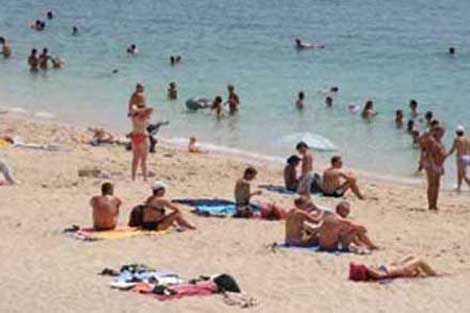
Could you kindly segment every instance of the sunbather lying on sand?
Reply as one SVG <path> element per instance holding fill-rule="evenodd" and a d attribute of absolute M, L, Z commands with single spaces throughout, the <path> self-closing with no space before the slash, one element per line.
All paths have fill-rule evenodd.
<path fill-rule="evenodd" d="M 430 265 L 420 258 L 413 256 L 407 256 L 400 261 L 391 263 L 388 265 L 383 265 L 375 267 L 352 263 L 350 265 L 350 279 L 356 281 L 378 280 L 396 278 L 404 278 L 427 277 L 437 276 L 437 273 L 432 269 Z"/>
<path fill-rule="evenodd" d="M 93 134 L 91 139 L 89 143 L 92 145 L 108 144 L 112 144 L 119 143 L 119 139 L 118 141 L 114 136 L 114 135 L 102 128 L 89 128 L 88 130 Z"/>
<path fill-rule="evenodd" d="M 90 204 L 93 210 L 93 226 L 95 230 L 100 231 L 110 230 L 115 229 L 118 223 L 119 209 L 122 203 L 120 199 L 114 196 L 114 186 L 110 183 L 102 183 L 101 190 L 102 194 L 98 196 L 91 197 Z"/>
<path fill-rule="evenodd" d="M 323 223 L 320 228 L 319 239 L 319 245 L 321 249 L 328 251 L 335 251 L 339 248 L 343 249 L 350 248 L 352 246 L 361 249 L 368 249 L 370 250 L 377 249 L 377 246 L 371 241 L 367 235 L 367 228 L 359 224 L 353 222 L 347 219 L 350 212 L 350 203 L 343 201 L 336 206 L 336 213 L 323 215 Z"/>
<path fill-rule="evenodd" d="M 152 187 L 152 196 L 149 197 L 145 203 L 145 207 L 143 211 L 142 222 L 142 228 L 148 230 L 155 230 L 162 231 L 168 229 L 176 223 L 179 226 L 188 229 L 196 229 L 195 227 L 183 218 L 182 213 L 179 208 L 170 201 L 164 198 L 167 188 L 165 184 L 161 182 L 156 182 Z M 166 214 L 166 207 L 172 210 L 171 214 Z"/>
<path fill-rule="evenodd" d="M 306 222 L 314 224 L 317 224 L 321 222 L 325 213 L 314 206 L 306 196 L 302 196 L 294 200 L 295 207 L 287 215 L 285 226 L 286 235 L 285 239 L 285 243 L 289 245 L 306 247 L 311 246 L 318 245 L 319 233 L 306 225 Z M 314 208 L 312 211 L 312 204 Z"/>

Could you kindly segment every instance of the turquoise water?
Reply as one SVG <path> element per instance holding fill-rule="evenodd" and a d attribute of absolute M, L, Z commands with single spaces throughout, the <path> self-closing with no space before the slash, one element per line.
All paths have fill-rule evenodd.
<path fill-rule="evenodd" d="M 403 177 L 410 177 L 416 167 L 417 152 L 412 149 L 409 137 L 393 127 L 393 113 L 397 108 L 407 109 L 410 98 L 418 100 L 422 112 L 431 108 L 450 130 L 460 123 L 470 128 L 469 94 L 470 52 L 470 2 L 465 0 L 328 1 L 318 0 L 281 1 L 215 0 L 182 1 L 120 0 L 43 1 L 5 0 L 0 11 L 0 34 L 9 37 L 15 57 L 8 61 L 0 60 L 0 103 L 33 111 L 50 111 L 62 119 L 83 124 L 99 124 L 127 130 L 130 124 L 125 116 L 128 98 L 138 80 L 144 82 L 149 104 L 157 108 L 157 119 L 170 119 L 171 125 L 160 133 L 167 138 L 187 137 L 194 134 L 204 142 L 283 158 L 293 151 L 292 145 L 281 145 L 276 142 L 288 134 L 308 132 L 326 137 L 337 145 L 349 166 L 382 174 Z M 242 102 L 240 115 L 220 121 L 204 113 L 189 114 L 185 111 L 184 100 L 195 95 L 226 96 L 227 83 L 235 83 Z M 52 55 L 60 55 L 66 60 L 66 69 L 31 76 L 26 65 L 26 57 L 32 47 L 48 47 Z M 349 103 L 362 104 L 368 97 L 373 99 L 380 114 L 373 123 L 366 123 L 345 109 Z M 56 18 L 48 23 L 46 31 L 40 33 L 29 30 L 28 23 L 40 16 L 43 20 L 48 8 L 55 10 Z M 305 40 L 325 44 L 327 49 L 297 52 L 291 43 L 296 36 L 302 36 Z M 340 86 L 334 109 L 326 109 L 318 92 L 333 85 Z M 180 100 L 173 102 L 166 101 L 166 86 L 172 79 L 178 83 Z M 293 105 L 298 90 L 305 90 L 307 107 L 299 113 Z M 173 68 L 167 63 L 170 54 L 182 54 L 184 63 Z M 130 43 L 136 43 L 141 53 L 136 57 L 128 57 L 124 51 Z M 451 58 L 446 52 L 450 45 L 457 47 L 457 58 Z M 318 159 L 325 161 L 331 156 L 332 152 L 317 152 Z M 71 36 L 71 27 L 78 24 L 81 32 L 78 37 Z M 453 160 L 448 163 L 448 182 L 453 178 Z M 452 141 L 453 132 L 449 131 L 446 137 L 447 146 Z M 119 75 L 111 75 L 113 68 L 120 69 Z"/>

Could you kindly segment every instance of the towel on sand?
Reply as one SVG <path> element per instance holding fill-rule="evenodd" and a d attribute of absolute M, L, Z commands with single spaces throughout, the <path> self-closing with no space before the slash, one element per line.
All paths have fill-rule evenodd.
<path fill-rule="evenodd" d="M 171 294 L 156 294 L 154 291 L 154 286 L 150 284 L 146 283 L 138 283 L 135 287 L 130 290 L 151 296 L 161 301 L 172 300 L 190 296 L 208 296 L 217 293 L 218 291 L 217 285 L 211 281 L 204 281 L 193 284 L 181 284 L 170 287 Z"/>
<path fill-rule="evenodd" d="M 295 195 L 296 193 L 296 191 L 291 191 L 282 186 L 270 185 L 259 185 L 258 187 L 274 193 L 277 193 L 285 195 Z"/>
<path fill-rule="evenodd" d="M 77 230 L 73 231 L 66 231 L 67 236 L 73 239 L 85 241 L 107 240 L 128 238 L 140 236 L 157 236 L 167 234 L 171 230 L 161 231 L 151 231 L 128 227 L 120 227 L 109 231 L 96 231 L 91 228 L 81 228 Z"/>
<path fill-rule="evenodd" d="M 304 247 L 286 244 L 287 243 L 281 244 L 275 243 L 272 245 L 272 249 L 274 250 L 278 248 L 282 249 L 286 249 L 304 251 L 313 253 L 318 252 L 324 252 L 333 253 L 337 255 L 346 253 L 365 254 L 366 251 L 361 251 L 357 249 L 339 249 L 339 248 L 335 251 L 329 251 L 323 250 L 318 246 Z"/>
<path fill-rule="evenodd" d="M 220 199 L 176 199 L 178 200 L 173 200 L 173 202 L 193 207 L 194 208 L 193 213 L 200 215 L 207 216 L 223 217 L 235 215 L 236 211 L 236 206 L 234 202 L 226 200 Z"/>

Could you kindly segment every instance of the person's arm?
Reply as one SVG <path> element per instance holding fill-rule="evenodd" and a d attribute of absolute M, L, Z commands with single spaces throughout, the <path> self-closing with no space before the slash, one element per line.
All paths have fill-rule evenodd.
<path fill-rule="evenodd" d="M 305 221 L 315 224 L 318 224 L 323 219 L 320 219 L 317 217 L 310 214 L 306 212 L 302 211 L 298 210 L 300 211 L 297 211 L 297 214 L 301 215 Z M 322 217 L 323 217 L 322 213 L 321 216 Z"/>
<path fill-rule="evenodd" d="M 91 207 L 94 207 L 96 203 L 96 197 L 93 197 L 91 198 L 89 203 Z"/>
<path fill-rule="evenodd" d="M 455 139 L 451 148 L 447 154 L 446 153 L 446 158 L 453 154 L 455 152 L 456 148 L 456 141 Z"/>
<path fill-rule="evenodd" d="M 324 211 L 320 210 L 316 210 L 316 212 L 311 212 L 313 213 L 308 214 L 314 221 L 314 223 L 319 223 L 323 220 L 325 213 Z"/>
<path fill-rule="evenodd" d="M 171 201 L 164 199 L 165 200 L 160 200 L 163 202 L 164 206 L 169 208 L 170 209 L 174 211 L 172 212 L 180 212 L 180 208 L 172 203 Z"/>

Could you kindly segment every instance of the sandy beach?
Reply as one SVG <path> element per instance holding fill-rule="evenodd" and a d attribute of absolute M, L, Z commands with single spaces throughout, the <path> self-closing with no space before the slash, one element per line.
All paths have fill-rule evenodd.
<path fill-rule="evenodd" d="M 117 268 L 126 263 L 142 263 L 191 278 L 204 274 L 229 273 L 236 278 L 244 292 L 255 298 L 260 305 L 247 310 L 260 312 L 470 312 L 470 243 L 468 239 L 470 215 L 470 192 L 457 193 L 449 191 L 442 192 L 439 213 L 426 211 L 425 185 L 415 186 L 368 182 L 364 176 L 359 181 L 369 200 L 359 201 L 352 194 L 346 197 L 353 205 L 352 218 L 368 226 L 371 236 L 382 248 L 370 255 L 312 253 L 282 250 L 273 252 L 266 247 L 271 243 L 284 241 L 284 222 L 272 221 L 205 218 L 192 215 L 189 207 L 183 207 L 188 219 L 198 227 L 197 231 L 175 232 L 163 236 L 92 242 L 78 242 L 65 237 L 61 230 L 73 224 L 87 226 L 91 225 L 91 212 L 88 203 L 91 196 L 98 194 L 102 179 L 78 177 L 78 169 L 95 167 L 112 175 L 111 181 L 115 184 L 115 194 L 124 201 L 119 222 L 126 225 L 131 207 L 142 202 L 150 193 L 149 184 L 131 181 L 129 171 L 130 153 L 119 146 L 93 147 L 79 143 L 84 131 L 48 123 L 39 123 L 5 114 L 0 116 L 0 133 L 21 136 L 26 142 L 63 144 L 66 151 L 51 152 L 9 147 L 0 149 L 0 156 L 9 163 L 21 185 L 0 187 L 0 226 L 3 232 L 0 248 L 3 269 L 0 273 L 0 312 L 234 312 L 242 309 L 226 306 L 219 295 L 164 302 L 135 294 L 113 290 L 107 285 L 111 278 L 96 275 L 105 267 Z M 174 148 L 158 148 L 156 154 L 150 155 L 149 168 L 157 175 L 150 180 L 162 179 L 169 184 L 169 198 L 193 198 L 214 197 L 232 200 L 234 183 L 248 163 L 216 155 L 192 155 Z M 396 280 L 387 284 L 350 282 L 347 278 L 349 261 L 356 261 L 374 264 L 396 260 L 408 254 L 421 255 L 438 271 L 448 274 L 442 277 L 410 280 Z M 282 184 L 282 169 L 269 163 L 255 162 L 259 175 L 255 184 Z M 260 198 L 291 207 L 294 197 L 265 192 Z M 338 200 L 314 197 L 316 204 L 333 207 Z"/>

